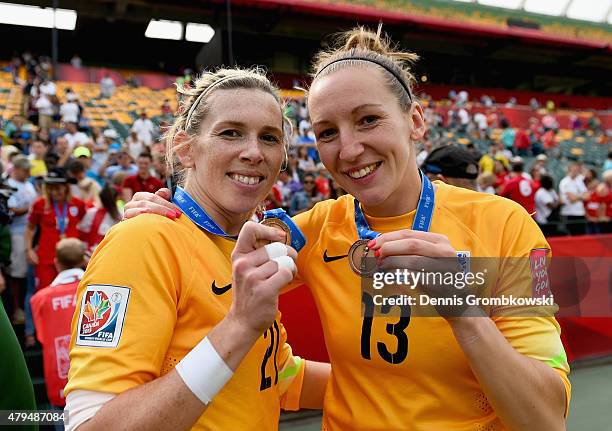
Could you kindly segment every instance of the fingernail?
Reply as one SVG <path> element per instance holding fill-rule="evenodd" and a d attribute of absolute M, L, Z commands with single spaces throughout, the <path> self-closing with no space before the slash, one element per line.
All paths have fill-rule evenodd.
<path fill-rule="evenodd" d="M 167 211 L 166 216 L 169 218 L 173 220 L 177 217 L 175 213 L 173 212 L 168 212 Z"/>
<path fill-rule="evenodd" d="M 380 257 L 380 250 L 376 250 L 375 253 L 375 257 L 378 257 L 376 258 Z"/>
<path fill-rule="evenodd" d="M 374 239 L 372 240 L 371 240 L 367 243 L 367 247 L 369 248 L 373 248 L 376 244 L 376 240 Z"/>
<path fill-rule="evenodd" d="M 182 215 L 182 211 L 181 211 L 177 209 L 175 210 L 176 216 L 177 218 L 181 216 Z"/>

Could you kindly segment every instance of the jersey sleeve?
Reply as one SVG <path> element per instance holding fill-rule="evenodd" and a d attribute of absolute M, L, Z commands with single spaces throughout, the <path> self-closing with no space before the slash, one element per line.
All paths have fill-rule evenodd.
<path fill-rule="evenodd" d="M 286 331 L 282 323 L 279 323 L 280 331 L 280 347 L 278 362 L 279 371 L 278 376 L 278 387 L 280 398 L 281 408 L 292 411 L 299 410 L 299 404 L 303 382 L 305 367 L 305 361 L 298 356 L 294 356 L 290 345 L 286 342 L 287 338 Z"/>
<path fill-rule="evenodd" d="M 497 253 L 497 280 L 491 295 L 497 298 L 517 298 L 530 299 L 552 296 L 549 283 L 548 271 L 551 255 L 551 248 L 537 224 L 521 206 L 513 202 L 508 202 L 512 207 L 505 221 L 502 236 Z M 545 305 L 527 305 L 523 306 L 509 305 L 496 306 L 492 308 L 491 315 L 540 316 L 553 316 L 558 308 L 553 304 Z"/>
<path fill-rule="evenodd" d="M 72 321 L 69 380 L 65 390 L 66 394 L 78 389 L 120 393 L 158 378 L 164 358 L 173 334 L 181 291 L 191 271 L 188 254 L 172 241 L 173 222 L 156 215 L 144 215 L 135 219 L 120 223 L 110 231 L 94 253 L 77 291 L 77 309 Z M 89 328 L 101 321 L 105 328 L 93 333 Z"/>
<path fill-rule="evenodd" d="M 530 298 L 551 296 L 548 275 L 548 266 L 551 256 L 550 247 L 536 223 L 522 208 L 518 208 L 510 214 L 502 239 L 501 249 L 506 251 L 507 256 L 501 256 L 498 290 L 496 296 L 504 295 L 525 298 Z M 557 311 L 556 305 L 538 305 L 525 307 L 500 307 L 492 311 L 492 318 L 497 327 L 515 350 L 526 356 L 540 361 L 550 366 L 561 376 L 566 392 L 566 416 L 569 405 L 571 386 L 567 376 L 570 370 L 565 350 L 560 337 L 561 332 L 560 327 L 553 314 Z"/>
<path fill-rule="evenodd" d="M 566 395 L 565 416 L 567 416 L 571 395 L 571 384 L 568 378 L 570 370 L 565 350 L 560 337 L 561 330 L 557 321 L 552 317 L 494 317 L 493 320 L 497 327 L 515 350 L 526 356 L 540 361 L 552 367 L 559 375 L 563 382 Z"/>

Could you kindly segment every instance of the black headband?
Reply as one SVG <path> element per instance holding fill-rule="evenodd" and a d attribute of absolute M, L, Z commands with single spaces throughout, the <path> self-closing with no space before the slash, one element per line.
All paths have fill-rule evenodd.
<path fill-rule="evenodd" d="M 370 62 L 376 64 L 384 69 L 394 77 L 400 84 L 406 92 L 408 96 L 410 101 L 412 102 L 412 96 L 410 91 L 408 87 L 402 78 L 397 73 L 387 66 L 381 62 L 377 60 L 364 57 L 360 56 L 352 56 L 350 57 L 343 58 L 332 61 L 323 67 L 315 76 L 313 80 L 317 78 L 324 70 L 333 64 L 343 61 L 354 60 L 358 60 Z"/>

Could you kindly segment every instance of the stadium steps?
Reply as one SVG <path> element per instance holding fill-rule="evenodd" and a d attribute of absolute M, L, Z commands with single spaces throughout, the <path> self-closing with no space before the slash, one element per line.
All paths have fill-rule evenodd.
<path fill-rule="evenodd" d="M 24 355 L 30 376 L 33 384 L 36 402 L 39 409 L 48 408 L 49 404 L 47 396 L 44 377 L 43 360 L 43 354 L 40 345 L 37 344 L 35 348 L 29 349 L 24 351 Z"/>
<path fill-rule="evenodd" d="M 120 122 L 116 120 L 110 119 L 109 121 L 110 124 L 124 140 L 125 139 L 129 136 L 129 129 L 127 126 Z"/>

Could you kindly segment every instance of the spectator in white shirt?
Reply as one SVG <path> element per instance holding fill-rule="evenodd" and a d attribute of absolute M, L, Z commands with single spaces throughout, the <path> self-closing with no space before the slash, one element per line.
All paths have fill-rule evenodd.
<path fill-rule="evenodd" d="M 153 136 L 155 128 L 153 122 L 147 118 L 147 115 L 145 111 L 141 111 L 140 118 L 135 121 L 131 129 L 136 132 L 139 139 L 145 146 L 150 146 L 153 140 Z"/>
<path fill-rule="evenodd" d="M 423 148 L 418 154 L 416 157 L 416 162 L 419 167 L 421 166 L 431 151 L 432 146 L 431 141 L 427 140 L 426 139 L 423 143 Z"/>
<path fill-rule="evenodd" d="M 577 163 L 572 163 L 568 169 L 568 175 L 562 179 L 559 185 L 560 198 L 562 203 L 560 214 L 564 217 L 567 224 L 567 228 L 571 235 L 579 235 L 585 233 L 585 222 L 586 224 L 584 202 L 589 198 L 589 194 L 587 188 L 584 183 L 583 177 L 579 176 L 581 166 Z"/>
<path fill-rule="evenodd" d="M 553 179 L 548 175 L 542 175 L 540 179 L 541 187 L 535 192 L 535 202 L 536 214 L 535 218 L 545 236 L 551 236 L 558 232 L 555 225 L 550 223 L 553 222 L 558 221 L 558 212 L 556 211 L 560 205 L 560 200 L 558 195 L 554 189 Z"/>
<path fill-rule="evenodd" d="M 46 93 L 41 93 L 40 97 L 39 97 L 35 103 L 35 107 L 37 108 L 39 117 L 39 124 L 38 124 L 41 129 L 49 130 L 52 124 L 53 110 L 53 105 L 49 97 Z"/>
<path fill-rule="evenodd" d="M 299 122 L 298 129 L 300 136 L 303 136 L 307 134 L 307 133 L 311 128 L 311 124 L 307 119 L 303 119 Z"/>
<path fill-rule="evenodd" d="M 65 124 L 70 122 L 74 123 L 78 123 L 79 107 L 76 101 L 78 96 L 73 92 L 67 94 L 67 101 L 61 105 L 60 110 L 61 119 Z"/>
<path fill-rule="evenodd" d="M 48 96 L 55 96 L 57 91 L 56 86 L 53 82 L 47 79 L 45 79 L 39 87 L 39 89 L 42 94 L 46 94 Z"/>
<path fill-rule="evenodd" d="M 477 191 L 483 193 L 492 194 L 496 194 L 494 186 L 495 180 L 495 176 L 490 172 L 483 172 L 478 176 L 476 181 L 477 185 Z"/>
<path fill-rule="evenodd" d="M 470 119 L 469 114 L 465 108 L 461 108 L 457 111 L 457 115 L 459 120 L 459 132 L 462 133 L 466 133 L 469 122 Z"/>
<path fill-rule="evenodd" d="M 135 160 L 137 160 L 140 154 L 149 148 L 143 144 L 142 140 L 138 137 L 136 130 L 132 129 L 129 136 L 126 138 L 125 142 L 128 151 L 131 157 Z"/>
<path fill-rule="evenodd" d="M 71 65 L 76 68 L 81 68 L 82 66 L 82 61 L 78 54 L 76 54 L 72 57 L 71 61 Z"/>
<path fill-rule="evenodd" d="M 78 131 L 76 122 L 66 122 L 65 125 L 65 129 L 67 133 L 64 136 L 68 142 L 69 149 L 70 153 L 76 146 L 82 145 L 86 145 L 90 140 L 88 136 L 84 133 Z"/>
<path fill-rule="evenodd" d="M 477 112 L 474 116 L 473 118 L 478 130 L 480 139 L 484 139 L 486 136 L 487 131 L 488 127 L 487 118 L 485 114 L 481 112 Z"/>
<path fill-rule="evenodd" d="M 110 74 L 105 74 L 105 76 L 101 79 L 100 84 L 100 97 L 103 98 L 108 98 L 112 97 L 115 89 L 115 84 L 113 80 L 109 75 Z"/>
<path fill-rule="evenodd" d="M 14 319 L 21 322 L 25 316 L 23 311 L 24 305 L 23 298 L 26 291 L 26 278 L 28 265 L 26 259 L 26 255 L 24 235 L 28 217 L 28 212 L 31 206 L 38 196 L 34 187 L 28 180 L 30 173 L 30 162 L 24 155 L 17 155 L 13 160 L 13 169 L 7 184 L 15 190 L 9 198 L 7 204 L 13 215 L 9 228 L 11 235 L 11 247 L 10 264 L 8 268 L 14 303 Z"/>
<path fill-rule="evenodd" d="M 459 92 L 457 96 L 457 102 L 459 106 L 465 106 L 465 104 L 467 104 L 469 96 L 467 91 L 463 90 Z"/>

